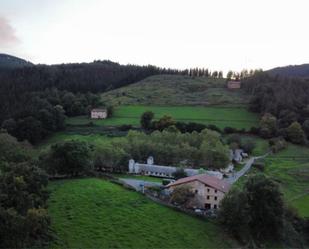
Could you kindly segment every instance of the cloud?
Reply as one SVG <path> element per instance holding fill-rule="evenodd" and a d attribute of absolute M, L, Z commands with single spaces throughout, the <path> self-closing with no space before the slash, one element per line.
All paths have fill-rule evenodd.
<path fill-rule="evenodd" d="M 10 47 L 15 46 L 18 42 L 19 44 L 19 40 L 17 37 L 15 33 L 15 29 L 14 29 L 6 18 L 0 16 L 0 47 Z"/>

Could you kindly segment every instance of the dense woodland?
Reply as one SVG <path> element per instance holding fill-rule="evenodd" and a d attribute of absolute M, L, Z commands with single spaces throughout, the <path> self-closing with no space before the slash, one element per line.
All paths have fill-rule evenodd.
<path fill-rule="evenodd" d="M 252 77 L 246 78 L 243 83 L 245 89 L 248 94 L 252 95 L 252 97 L 249 108 L 251 111 L 260 113 L 264 115 L 261 121 L 261 135 L 265 137 L 271 137 L 279 135 L 287 137 L 291 142 L 304 143 L 305 138 L 303 133 L 303 138 L 297 139 L 300 141 L 293 141 L 293 138 L 289 138 L 289 131 L 290 129 L 292 134 L 294 129 L 297 133 L 305 132 L 306 136 L 309 137 L 309 81 L 301 78 L 285 78 L 264 73 L 258 73 Z"/>
<path fill-rule="evenodd" d="M 169 69 L 163 69 L 152 66 L 141 66 L 129 65 L 125 66 L 108 61 L 96 61 L 92 63 L 55 65 L 51 66 L 42 65 L 0 70 L 0 122 L 3 128 L 20 140 L 27 140 L 32 143 L 36 143 L 52 132 L 63 129 L 65 116 L 74 116 L 89 113 L 90 108 L 101 106 L 106 104 L 100 102 L 98 95 L 91 94 L 105 91 L 133 83 L 151 75 L 163 73 L 174 74 L 186 73 L 184 71 L 180 71 Z"/>

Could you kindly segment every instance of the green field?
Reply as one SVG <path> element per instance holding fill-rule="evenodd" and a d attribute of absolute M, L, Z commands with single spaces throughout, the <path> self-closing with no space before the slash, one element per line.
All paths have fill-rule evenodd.
<path fill-rule="evenodd" d="M 67 119 L 67 124 L 78 125 L 83 125 L 92 122 L 97 125 L 114 126 L 114 125 L 131 124 L 139 127 L 141 114 L 146 111 L 150 111 L 154 112 L 157 119 L 165 115 L 171 115 L 175 120 L 185 122 L 193 122 L 205 124 L 213 124 L 221 128 L 229 126 L 241 129 L 242 127 L 247 129 L 258 125 L 258 117 L 256 114 L 249 112 L 243 107 L 208 107 L 194 106 L 196 107 L 188 106 L 120 106 L 115 109 L 113 117 L 105 120 L 91 120 L 85 116 L 75 117 Z"/>
<path fill-rule="evenodd" d="M 107 142 L 110 142 L 111 140 L 116 141 L 118 141 L 122 139 L 121 137 L 109 137 L 104 135 L 96 134 L 84 134 L 86 135 L 78 134 L 74 134 L 66 132 L 57 132 L 43 141 L 35 147 L 37 153 L 48 148 L 49 148 L 50 145 L 60 142 L 72 140 L 84 141 L 92 144 L 98 146 Z"/>
<path fill-rule="evenodd" d="M 231 240 L 227 238 L 217 225 L 211 222 L 198 219 L 155 203 L 138 193 L 124 189 L 122 187 L 106 181 L 98 179 L 77 179 L 73 180 L 55 181 L 50 183 L 51 196 L 49 200 L 49 211 L 52 222 L 52 228 L 56 235 L 57 240 L 48 247 L 51 248 L 167 248 L 225 248 L 238 247 Z"/>
<path fill-rule="evenodd" d="M 309 148 L 306 147 L 289 144 L 288 148 L 274 155 L 267 157 L 266 162 L 266 168 L 265 173 L 270 176 L 277 180 L 280 184 L 282 188 L 287 201 L 293 206 L 299 209 L 301 215 L 309 217 L 309 209 L 307 208 L 309 204 L 308 200 L 309 194 Z"/>
<path fill-rule="evenodd" d="M 287 148 L 283 150 L 276 154 L 267 156 L 265 160 L 266 165 L 264 173 L 269 176 L 273 178 L 277 182 L 278 182 L 283 192 L 285 200 L 292 206 L 293 206 L 298 210 L 300 215 L 305 217 L 309 217 L 309 151 L 309 147 L 300 146 L 289 144 Z M 242 177 L 238 183 L 237 181 L 237 186 L 242 186 L 247 177 Z M 256 174 L 257 170 L 252 168 L 248 175 Z"/>
<path fill-rule="evenodd" d="M 217 105 L 235 106 L 246 105 L 249 101 L 250 97 L 241 89 L 235 90 L 230 90 L 226 88 L 226 79 L 217 79 L 198 77 L 194 77 L 175 75 L 154 75 L 134 84 L 104 93 L 101 95 L 104 102 L 116 105 L 161 105 L 165 106 L 184 105 L 204 105 L 202 106 Z"/>

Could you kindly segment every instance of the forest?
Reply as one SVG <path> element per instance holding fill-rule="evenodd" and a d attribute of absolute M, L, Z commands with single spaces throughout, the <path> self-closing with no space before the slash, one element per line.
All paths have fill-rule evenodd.
<path fill-rule="evenodd" d="M 133 83 L 154 74 L 178 74 L 187 72 L 150 66 L 121 65 L 110 61 L 96 61 L 92 63 L 67 64 L 47 66 L 47 65 L 28 66 L 20 68 L 8 69 L 4 69 L 0 70 L 0 122 L 3 128 L 21 141 L 26 140 L 34 144 L 38 142 L 52 132 L 64 129 L 65 116 L 74 116 L 88 114 L 90 108 L 101 106 L 106 104 L 100 102 L 99 96 L 94 94 Z"/>
<path fill-rule="evenodd" d="M 263 127 L 264 129 L 264 137 L 283 136 L 292 142 L 294 142 L 289 137 L 289 129 L 294 130 L 299 130 L 300 133 L 303 133 L 303 139 L 295 143 L 304 143 L 305 135 L 309 137 L 309 81 L 301 78 L 288 78 L 277 76 L 279 75 L 273 76 L 264 72 L 260 72 L 251 77 L 247 78 L 243 80 L 243 85 L 246 92 L 252 96 L 249 106 L 250 111 L 261 113 L 265 117 L 261 119 L 261 134 L 263 137 Z"/>

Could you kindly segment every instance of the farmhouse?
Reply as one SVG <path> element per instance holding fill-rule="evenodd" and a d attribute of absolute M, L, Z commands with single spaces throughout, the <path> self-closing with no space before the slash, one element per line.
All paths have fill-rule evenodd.
<path fill-rule="evenodd" d="M 194 196 L 192 200 L 190 205 L 192 208 L 207 209 L 216 209 L 220 207 L 220 202 L 223 198 L 225 194 L 229 191 L 231 185 L 225 181 L 216 177 L 206 174 L 202 174 L 183 178 L 176 181 L 167 185 L 168 190 L 171 192 L 177 187 L 182 186 L 189 186 L 194 193 Z"/>
<path fill-rule="evenodd" d="M 173 177 L 173 173 L 176 172 L 177 168 L 178 167 L 168 166 L 154 165 L 154 161 L 153 157 L 149 156 L 146 164 L 136 163 L 133 159 L 129 160 L 129 173 L 132 174 L 138 174 L 151 176 L 162 177 Z M 201 169 L 197 169 L 185 168 L 184 170 L 188 176 L 192 176 L 200 174 L 202 172 L 207 174 L 218 178 L 221 179 L 223 178 L 223 174 L 221 172 L 217 171 L 208 171 Z"/>
<path fill-rule="evenodd" d="M 227 88 L 230 89 L 240 89 L 241 87 L 241 83 L 240 81 L 230 80 L 232 81 L 228 81 L 227 84 Z"/>
<path fill-rule="evenodd" d="M 100 109 L 92 109 L 91 112 L 91 118 L 94 119 L 106 119 L 107 117 L 107 109 L 102 108 Z"/>

